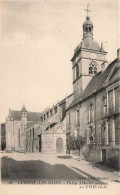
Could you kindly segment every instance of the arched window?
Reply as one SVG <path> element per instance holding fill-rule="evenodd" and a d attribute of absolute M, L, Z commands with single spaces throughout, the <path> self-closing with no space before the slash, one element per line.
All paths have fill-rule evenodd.
<path fill-rule="evenodd" d="M 94 61 L 93 60 L 90 64 L 89 69 L 89 74 L 93 74 L 91 75 L 97 74 L 97 63 Z"/>
<path fill-rule="evenodd" d="M 85 27 L 85 31 L 87 32 L 87 27 Z"/>
<path fill-rule="evenodd" d="M 89 32 L 91 32 L 91 27 L 89 27 Z"/>
<path fill-rule="evenodd" d="M 87 33 L 89 33 L 89 27 L 87 27 Z"/>

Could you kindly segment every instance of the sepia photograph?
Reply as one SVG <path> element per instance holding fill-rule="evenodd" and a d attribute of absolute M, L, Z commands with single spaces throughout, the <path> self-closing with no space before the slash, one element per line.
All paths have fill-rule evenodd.
<path fill-rule="evenodd" d="M 58 191 L 58 195 L 64 190 L 64 194 L 91 193 L 119 194 L 120 190 L 119 186 L 120 182 L 120 44 L 120 25 L 119 10 L 120 4 L 119 0 L 13 0 L 0 0 L 0 67 L 0 167 L 1 171 L 0 186 L 0 195 L 13 194 L 13 190 L 18 194 L 30 194 L 42 192 L 42 188 L 46 190 L 45 194 L 53 194 Z M 31 191 L 34 187 L 35 191 Z"/>

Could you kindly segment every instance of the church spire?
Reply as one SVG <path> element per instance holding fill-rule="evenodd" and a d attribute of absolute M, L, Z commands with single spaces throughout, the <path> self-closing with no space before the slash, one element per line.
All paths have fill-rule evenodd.
<path fill-rule="evenodd" d="M 23 106 L 21 112 L 27 112 L 25 105 L 23 103 Z"/>
<path fill-rule="evenodd" d="M 85 11 L 87 11 L 86 21 L 83 23 L 83 39 L 88 38 L 88 37 L 93 39 L 93 25 L 91 21 L 89 16 L 89 12 L 91 12 L 89 9 L 89 5 L 88 3 L 87 8 Z"/>

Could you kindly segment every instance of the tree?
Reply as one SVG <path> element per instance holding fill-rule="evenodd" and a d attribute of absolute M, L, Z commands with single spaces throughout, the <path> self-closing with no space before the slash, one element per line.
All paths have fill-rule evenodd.
<path fill-rule="evenodd" d="M 6 146 L 6 136 L 5 123 L 2 123 L 1 126 L 1 133 L 0 131 L 1 135 L 1 149 L 2 151 L 5 150 Z"/>
<path fill-rule="evenodd" d="M 83 137 L 80 135 L 79 134 L 76 138 L 74 135 L 72 135 L 69 140 L 69 144 L 68 142 L 69 148 L 71 150 L 79 150 L 79 157 L 80 155 L 80 151 L 83 146 L 85 143 L 85 137 Z"/>

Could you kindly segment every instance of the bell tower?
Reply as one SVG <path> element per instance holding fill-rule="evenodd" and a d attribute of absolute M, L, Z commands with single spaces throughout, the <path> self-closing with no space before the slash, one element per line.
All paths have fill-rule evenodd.
<path fill-rule="evenodd" d="M 74 51 L 74 54 L 71 60 L 72 62 L 73 80 L 73 93 L 74 99 L 78 97 L 84 90 L 90 81 L 92 77 L 96 75 L 97 73 L 101 71 L 101 65 L 103 68 L 103 63 L 105 68 L 106 60 L 106 56 L 107 52 L 105 52 L 102 42 L 101 45 L 101 47 L 93 38 L 93 27 L 94 27 L 89 15 L 87 14 L 92 11 L 89 10 L 89 3 L 86 10 L 87 12 L 86 20 L 83 24 L 83 35 L 82 42 L 80 42 Z"/>
<path fill-rule="evenodd" d="M 26 127 L 27 123 L 27 111 L 25 105 L 23 105 L 21 112 L 21 125 L 23 129 Z"/>

